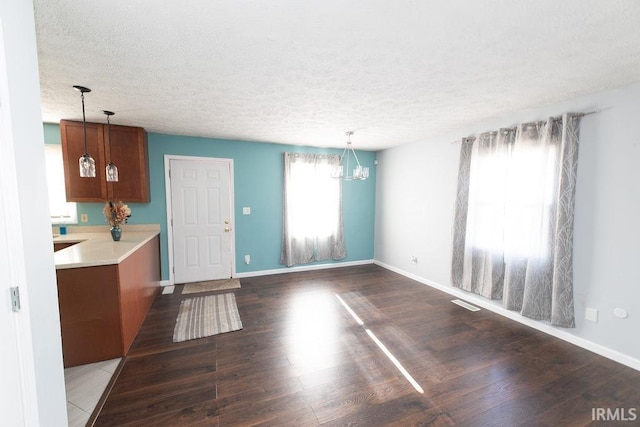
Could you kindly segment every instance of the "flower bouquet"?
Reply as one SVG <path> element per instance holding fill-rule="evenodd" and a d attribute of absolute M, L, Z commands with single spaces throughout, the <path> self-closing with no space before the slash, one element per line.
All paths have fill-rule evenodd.
<path fill-rule="evenodd" d="M 128 219 L 131 215 L 131 210 L 127 205 L 121 202 L 112 202 L 110 201 L 105 203 L 103 211 L 106 220 L 111 226 L 111 234 L 114 241 L 119 241 L 122 233 L 121 225 L 127 222 Z"/>

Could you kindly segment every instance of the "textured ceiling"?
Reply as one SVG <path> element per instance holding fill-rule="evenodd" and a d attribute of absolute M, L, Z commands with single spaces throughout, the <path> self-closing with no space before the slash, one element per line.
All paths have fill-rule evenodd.
<path fill-rule="evenodd" d="M 426 139 L 519 110 L 539 107 L 574 97 L 640 81 L 640 1 L 634 0 L 457 0 L 420 1 L 400 0 L 237 0 L 203 1 L 114 0 L 109 2 L 78 0 L 34 0 L 35 7 L 43 118 L 45 122 L 81 118 L 80 96 L 71 85 L 88 85 L 93 91 L 85 96 L 88 121 L 104 121 L 103 108 L 117 112 L 111 123 L 142 126 L 150 132 L 303 145 L 343 147 L 346 130 L 355 130 L 354 148 L 374 150 Z"/>

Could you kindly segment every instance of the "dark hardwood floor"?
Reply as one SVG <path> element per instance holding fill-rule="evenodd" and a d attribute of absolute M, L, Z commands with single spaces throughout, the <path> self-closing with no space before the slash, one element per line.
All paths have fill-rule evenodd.
<path fill-rule="evenodd" d="M 242 288 L 234 290 L 244 330 L 176 344 L 172 342 L 173 329 L 181 298 L 181 285 L 173 294 L 158 296 L 94 425 L 99 426 L 187 426 L 288 425 L 303 426 L 328 425 L 489 425 L 502 426 L 525 425 L 571 426 L 592 424 L 592 408 L 634 408 L 640 418 L 640 373 L 592 353 L 485 310 L 471 312 L 450 302 L 451 296 L 374 265 L 241 279 Z M 370 336 L 374 335 L 424 391 L 416 390 Z M 344 305 L 363 321 L 361 326 Z"/>

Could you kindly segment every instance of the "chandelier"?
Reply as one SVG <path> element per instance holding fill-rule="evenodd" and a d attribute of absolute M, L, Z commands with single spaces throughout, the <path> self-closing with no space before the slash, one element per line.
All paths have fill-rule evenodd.
<path fill-rule="evenodd" d="M 347 138 L 346 146 L 341 156 L 339 165 L 335 170 L 333 174 L 333 178 L 345 180 L 366 180 L 369 176 L 369 167 L 362 167 L 354 150 L 350 139 L 354 132 L 355 131 L 346 131 Z"/>

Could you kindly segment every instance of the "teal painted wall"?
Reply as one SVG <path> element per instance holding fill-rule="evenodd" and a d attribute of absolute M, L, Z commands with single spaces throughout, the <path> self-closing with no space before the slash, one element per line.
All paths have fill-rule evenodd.
<path fill-rule="evenodd" d="M 343 150 L 277 144 L 213 139 L 148 133 L 151 202 L 147 204 L 129 203 L 132 213 L 129 224 L 141 224 L 156 223 L 160 224 L 162 279 L 169 280 L 168 259 L 166 205 L 164 170 L 164 154 L 175 155 L 227 158 L 234 159 L 234 194 L 236 271 L 240 273 L 284 268 L 279 263 L 282 228 L 283 180 L 283 152 L 331 153 L 341 154 Z M 356 261 L 373 259 L 374 251 L 375 184 L 376 174 L 374 163 L 376 152 L 356 151 L 361 164 L 370 168 L 370 178 L 365 181 L 343 182 L 343 212 L 346 244 L 348 256 L 342 262 Z M 78 203 L 78 217 L 85 212 L 88 216 L 88 225 L 105 224 L 101 203 Z M 58 124 L 44 124 L 45 143 L 60 144 L 60 133 Z M 251 215 L 243 215 L 241 209 L 246 206 L 251 208 Z M 251 265 L 246 265 L 243 259 L 246 254 L 251 255 Z"/>
<path fill-rule="evenodd" d="M 52 124 L 46 123 L 43 125 L 44 135 L 44 139 L 46 144 L 56 144 L 61 145 L 61 136 L 59 126 L 58 124 Z"/>

